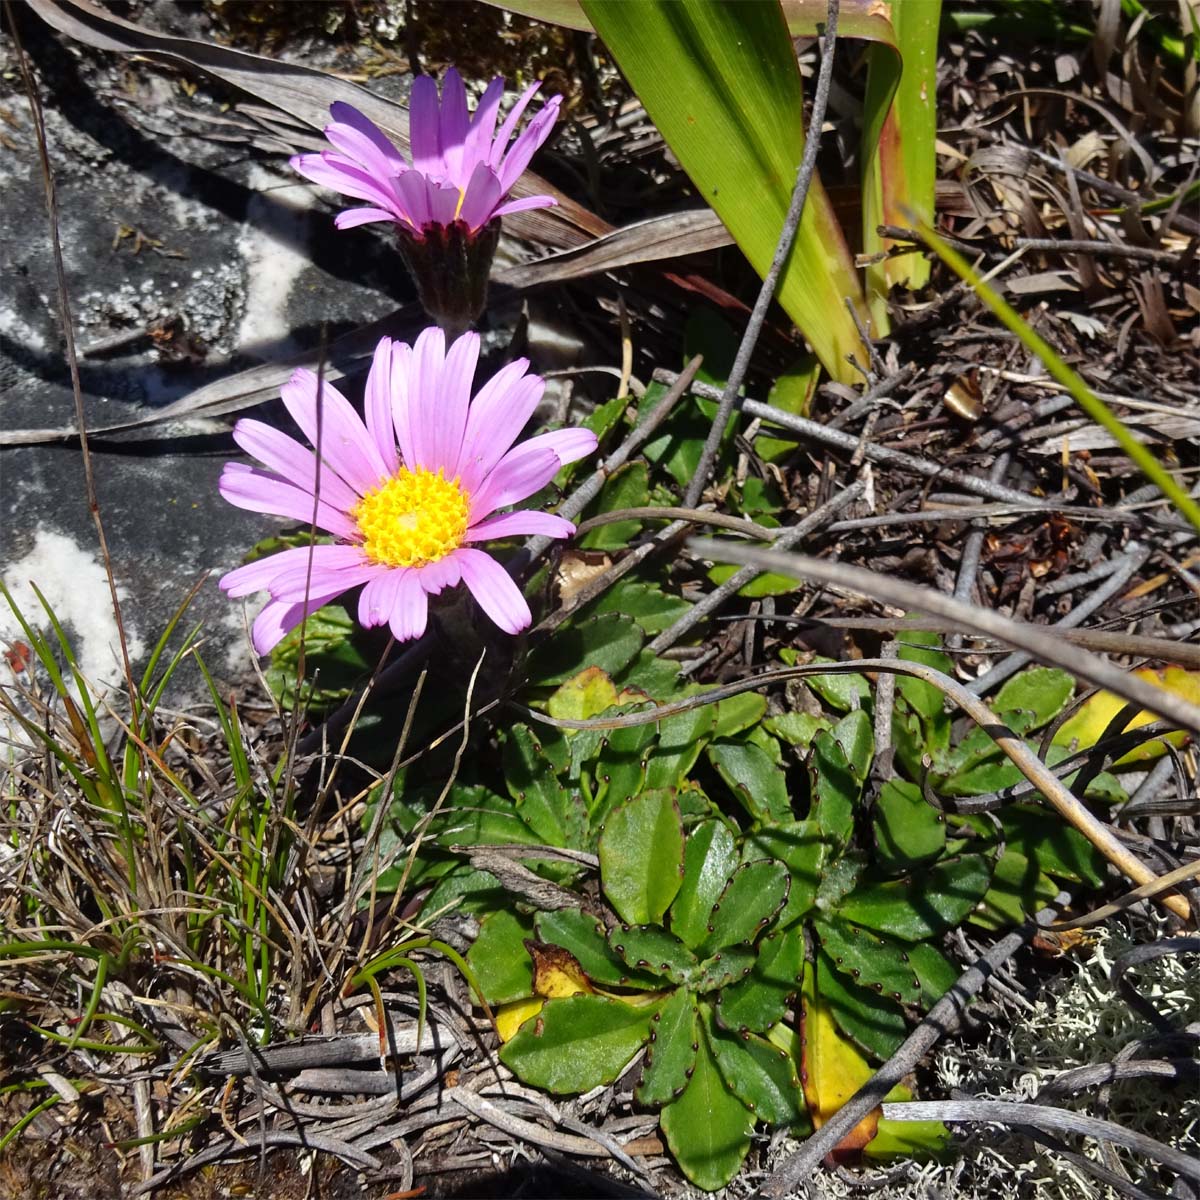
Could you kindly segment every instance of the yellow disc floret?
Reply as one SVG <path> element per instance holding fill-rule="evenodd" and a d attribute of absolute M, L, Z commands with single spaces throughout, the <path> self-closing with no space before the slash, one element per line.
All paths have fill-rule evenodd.
<path fill-rule="evenodd" d="M 469 500 L 456 479 L 448 481 L 441 470 L 435 473 L 423 468 L 414 471 L 401 467 L 398 472 L 379 487 L 367 493 L 350 512 L 363 536 L 363 549 L 373 561 L 393 567 L 412 567 L 439 560 L 460 546 L 467 530 L 469 517 Z"/>

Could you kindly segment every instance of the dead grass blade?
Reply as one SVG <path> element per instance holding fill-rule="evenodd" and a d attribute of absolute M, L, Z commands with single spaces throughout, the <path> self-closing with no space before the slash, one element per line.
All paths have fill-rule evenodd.
<path fill-rule="evenodd" d="M 1041 662 L 1058 667 L 1095 686 L 1107 690 L 1189 731 L 1200 732 L 1200 708 L 1176 695 L 1150 685 L 1101 658 L 1043 630 L 894 577 L 847 564 L 796 554 L 694 538 L 688 545 L 697 556 L 715 561 L 754 565 L 761 570 L 845 588 L 874 601 L 955 622 L 971 632 L 990 637 L 1024 651 Z"/>

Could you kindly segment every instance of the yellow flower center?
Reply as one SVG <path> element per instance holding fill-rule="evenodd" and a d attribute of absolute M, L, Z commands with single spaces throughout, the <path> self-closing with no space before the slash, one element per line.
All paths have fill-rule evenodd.
<path fill-rule="evenodd" d="M 401 467 L 398 472 L 379 487 L 368 492 L 350 512 L 363 536 L 363 549 L 373 561 L 393 567 L 412 567 L 439 560 L 460 546 L 467 530 L 469 517 L 469 500 L 457 480 L 447 480 L 440 469 L 435 473 L 423 468 L 414 471 Z"/>

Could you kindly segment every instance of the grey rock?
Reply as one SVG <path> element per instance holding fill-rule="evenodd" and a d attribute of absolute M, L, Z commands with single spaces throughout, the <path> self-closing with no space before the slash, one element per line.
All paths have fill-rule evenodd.
<path fill-rule="evenodd" d="M 171 72 L 66 44 L 25 11 L 20 29 L 39 84 L 60 212 L 60 230 L 86 419 L 92 428 L 137 417 L 257 362 L 281 359 L 385 314 L 413 298 L 410 283 L 382 237 L 334 230 L 328 198 L 290 172 L 284 155 L 198 133 L 227 96 L 199 89 L 190 96 Z M 96 486 L 134 663 L 141 662 L 188 591 L 207 573 L 189 616 L 205 623 L 206 656 L 221 675 L 242 675 L 249 665 L 241 608 L 220 594 L 214 580 L 281 523 L 226 505 L 215 490 L 222 463 L 237 454 L 224 420 L 199 431 L 161 426 L 91 439 Z M 0 405 L 0 424 L 9 429 L 71 427 L 75 406 L 61 337 L 56 281 L 37 145 L 11 42 L 0 45 Z M 84 671 L 99 685 L 120 678 L 116 629 L 88 503 L 78 442 L 0 449 L 0 571 L 26 611 L 39 607 L 28 585 L 36 582 L 77 640 Z M 201 7 L 155 4 L 140 19 L 162 28 L 204 37 Z M 0 641 L 12 641 L 20 632 L 0 601 Z M 287 428 L 282 405 L 267 403 L 258 414 Z"/>

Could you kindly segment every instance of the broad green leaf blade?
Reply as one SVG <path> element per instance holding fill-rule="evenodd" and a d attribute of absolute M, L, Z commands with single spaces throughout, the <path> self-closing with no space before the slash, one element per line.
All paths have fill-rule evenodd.
<path fill-rule="evenodd" d="M 770 758 L 766 751 L 754 744 L 742 741 L 718 741 L 708 744 L 706 755 L 730 790 L 754 820 L 769 825 L 793 819 L 785 774 Z"/>
<path fill-rule="evenodd" d="M 1053 901 L 1058 892 L 1058 887 L 1039 867 L 1036 861 L 1009 847 L 997 862 L 990 887 L 977 908 L 971 915 L 972 923 L 985 929 L 995 931 L 1019 924 L 1029 915 Z"/>
<path fill-rule="evenodd" d="M 960 969 L 953 963 L 931 942 L 919 942 L 909 947 L 910 960 L 921 985 L 921 1007 L 927 1009 L 937 1002 L 957 981 L 961 973 Z"/>
<path fill-rule="evenodd" d="M 895 40 L 890 21 L 883 14 L 886 8 L 879 0 L 842 0 L 839 22 L 839 36 L 877 41 L 894 47 Z M 588 33 L 596 31 L 580 0 L 484 0 L 496 7 L 541 21 Z M 817 36 L 827 19 L 827 0 L 779 0 L 791 36 L 796 38 Z M 1089 37 L 1091 31 L 1084 29 L 1083 34 Z"/>
<path fill-rule="evenodd" d="M 907 1024 L 900 1007 L 857 983 L 851 978 L 837 970 L 827 954 L 818 948 L 816 961 L 821 1000 L 841 1032 L 865 1053 L 885 1061 L 895 1053 L 907 1035 Z"/>
<path fill-rule="evenodd" d="M 800 1120 L 804 1113 L 803 1097 L 795 1063 L 788 1052 L 757 1035 L 737 1036 L 710 1026 L 706 1029 L 720 1071 L 730 1088 L 758 1119 L 771 1124 L 791 1124 Z"/>
<path fill-rule="evenodd" d="M 920 787 L 910 782 L 898 779 L 889 779 L 882 786 L 874 811 L 873 827 L 876 847 L 876 860 L 881 869 L 889 873 L 897 873 L 935 860 L 943 853 L 946 841 L 945 816 L 924 799 Z"/>
<path fill-rule="evenodd" d="M 916 1004 L 920 1000 L 921 986 L 904 946 L 851 923 L 822 917 L 813 921 L 818 942 L 838 971 L 850 977 L 857 983 L 896 1003 Z"/>
<path fill-rule="evenodd" d="M 684 849 L 682 825 L 678 806 L 669 792 L 644 792 L 616 809 L 609 818 L 598 843 L 602 883 L 606 895 L 623 921 L 631 925 L 659 923 L 679 890 L 683 873 Z"/>
<path fill-rule="evenodd" d="M 822 731 L 814 737 L 808 766 L 812 791 L 811 817 L 830 841 L 840 846 L 847 843 L 853 831 L 855 815 L 873 754 L 873 737 L 870 720 L 863 710 L 853 710 L 830 731 Z"/>
<path fill-rule="evenodd" d="M 937 864 L 909 878 L 894 881 L 862 883 L 837 906 L 841 917 L 879 932 L 909 941 L 918 941 L 937 936 L 961 923 L 981 901 L 990 884 L 993 864 L 987 855 L 964 855 Z"/>
<path fill-rule="evenodd" d="M 614 1082 L 647 1038 L 655 1007 L 635 1006 L 597 995 L 579 995 L 547 1002 L 537 1021 L 527 1021 L 500 1051 L 501 1060 L 525 1083 L 559 1094 L 579 1093 Z"/>
<path fill-rule="evenodd" d="M 710 954 L 717 950 L 753 941 L 770 923 L 786 902 L 790 883 L 786 866 L 773 860 L 762 860 L 744 864 L 736 870 L 710 911 L 705 936 L 698 950 L 700 954 Z"/>
<path fill-rule="evenodd" d="M 746 861 L 767 857 L 783 862 L 789 870 L 790 885 L 787 903 L 778 918 L 777 927 L 786 927 L 808 912 L 815 902 L 823 868 L 830 846 L 816 821 L 807 820 L 788 824 L 766 827 L 747 835 L 743 844 L 743 855 Z"/>
<path fill-rule="evenodd" d="M 681 1095 L 694 1068 L 698 1049 L 697 1004 L 695 997 L 688 989 L 680 988 L 672 994 L 653 1017 L 650 1028 L 650 1041 L 643 1076 L 635 1092 L 638 1102 L 653 1107 L 660 1107 Z"/>
<path fill-rule="evenodd" d="M 688 984 L 697 994 L 705 994 L 719 990 L 749 977 L 757 957 L 756 950 L 748 944 L 723 947 L 704 961 L 690 976 Z"/>
<path fill-rule="evenodd" d="M 1065 824 L 1057 814 L 1034 805 L 1020 804 L 1004 809 L 1000 820 L 1006 847 L 1017 850 L 1033 860 L 1048 875 L 1098 888 L 1106 877 L 1106 861 L 1094 845 L 1075 829 Z"/>
<path fill-rule="evenodd" d="M 651 636 L 661 632 L 692 609 L 692 603 L 663 591 L 658 585 L 648 582 L 622 581 L 605 593 L 594 605 L 592 612 L 619 612 L 634 619 L 646 635 Z"/>
<path fill-rule="evenodd" d="M 704 200 L 714 208 L 760 276 L 767 273 L 784 221 L 804 145 L 802 79 L 778 0 L 742 0 L 735 4 L 706 3 L 701 0 L 583 0 L 584 10 Z M 845 383 L 858 381 L 846 359 L 850 354 L 865 363 L 865 350 L 844 301 L 848 298 L 862 312 L 862 294 L 853 262 L 825 191 L 814 178 L 794 247 L 779 283 L 777 299 L 804 334 L 830 375 Z"/>
<path fill-rule="evenodd" d="M 1056 668 L 1030 667 L 1005 682 L 995 697 L 993 709 L 1003 722 L 1016 733 L 1023 735 L 1041 727 L 1058 715 L 1074 695 L 1075 683 L 1069 674 Z"/>
<path fill-rule="evenodd" d="M 662 1109 L 661 1126 L 669 1146 L 684 1174 L 701 1189 L 712 1191 L 724 1187 L 737 1172 L 749 1148 L 753 1117 L 728 1086 L 719 1070 L 706 1033 L 702 1033 L 690 1082 L 680 1098 Z"/>
<path fill-rule="evenodd" d="M 648 468 L 645 461 L 640 459 L 624 465 L 609 477 L 596 500 L 587 510 L 586 515 L 590 517 L 613 511 L 647 506 L 650 502 Z M 598 526 L 578 541 L 581 548 L 591 550 L 608 550 L 626 547 L 642 528 L 640 520 L 632 519 Z"/>
<path fill-rule="evenodd" d="M 632 970 L 609 946 L 603 927 L 598 920 L 579 909 L 563 909 L 538 914 L 535 923 L 538 937 L 544 943 L 560 946 L 572 954 L 591 980 L 602 987 L 624 987 L 654 989 L 662 987 L 662 981 L 656 975 Z"/>
<path fill-rule="evenodd" d="M 710 914 L 738 863 L 737 852 L 733 836 L 722 822 L 714 820 L 704 822 L 693 829 L 687 840 L 684 863 L 684 877 L 671 909 L 670 928 L 685 944 L 695 949 L 706 939 Z"/>
<path fill-rule="evenodd" d="M 716 705 L 708 705 L 666 719 L 659 724 L 658 743 L 646 766 L 646 787 L 680 787 L 711 737 L 717 718 Z"/>
<path fill-rule="evenodd" d="M 641 647 L 644 636 L 639 626 L 632 620 L 616 613 L 606 613 L 571 624 L 556 631 L 554 635 L 531 653 L 527 662 L 528 681 L 535 686 L 561 685 L 587 667 L 596 667 L 613 676 L 633 661 Z"/>
<path fill-rule="evenodd" d="M 529 996 L 531 992 L 532 962 L 524 943 L 533 933 L 532 922 L 503 908 L 489 914 L 481 923 L 480 932 L 467 955 L 467 960 L 474 970 L 484 997 L 492 1004 L 503 1004 Z"/>
<path fill-rule="evenodd" d="M 508 730 L 503 750 L 503 759 L 505 782 L 521 817 L 542 843 L 562 847 L 581 845 L 586 837 L 587 815 L 581 798 L 559 783 L 556 767 L 544 750 L 543 745 L 527 726 L 518 723 Z"/>
<path fill-rule="evenodd" d="M 676 984 L 683 984 L 697 965 L 696 956 L 676 937 L 658 925 L 622 925 L 609 931 L 609 942 L 613 949 L 634 971 L 660 974 Z"/>
<path fill-rule="evenodd" d="M 750 975 L 720 991 L 716 1008 L 717 1019 L 724 1028 L 734 1032 L 749 1030 L 761 1032 L 783 1019 L 790 1000 L 799 990 L 802 980 L 805 952 L 802 927 L 797 925 L 785 931 L 771 933 L 761 940 L 758 956 Z"/>

